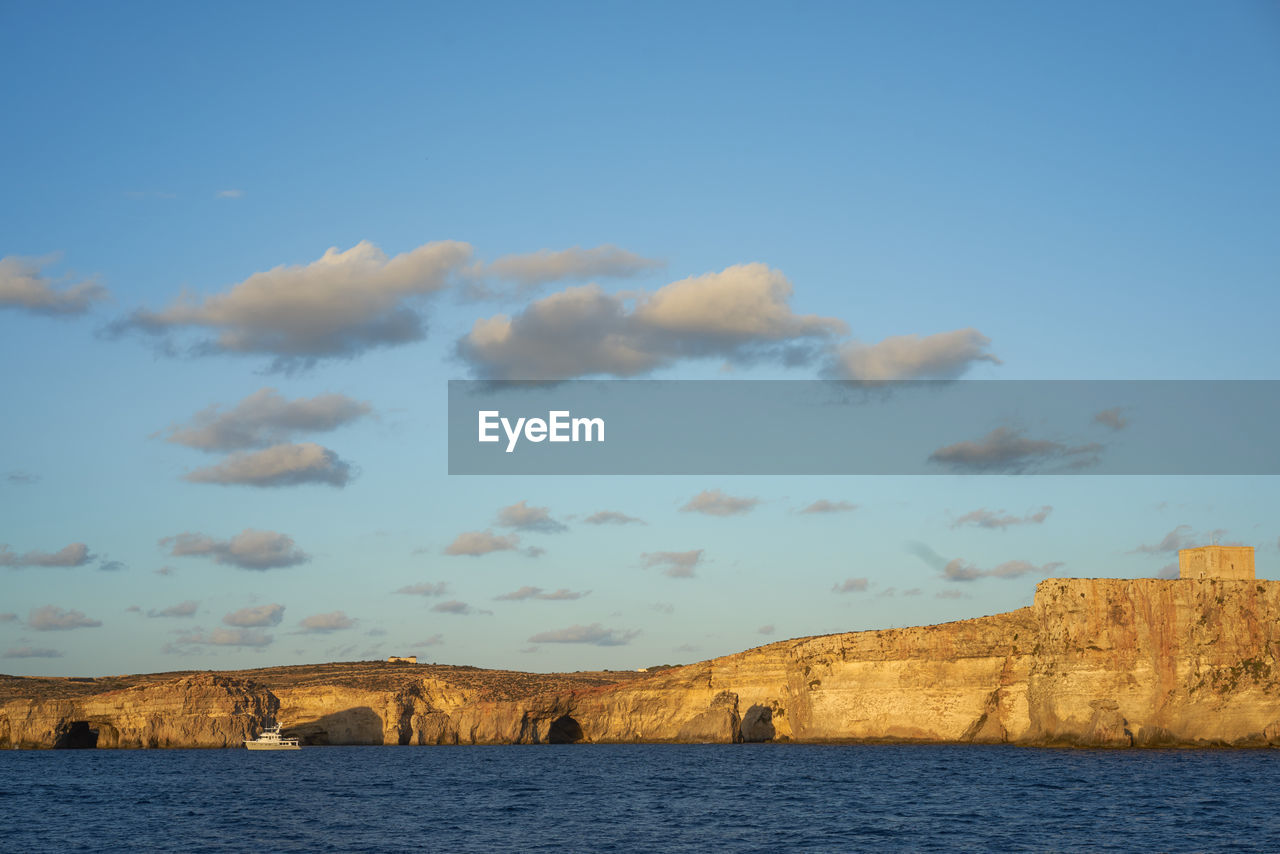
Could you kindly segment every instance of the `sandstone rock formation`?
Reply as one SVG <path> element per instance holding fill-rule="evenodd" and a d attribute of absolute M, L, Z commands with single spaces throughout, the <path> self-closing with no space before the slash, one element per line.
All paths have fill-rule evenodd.
<path fill-rule="evenodd" d="M 28 699 L 9 701 L 0 712 L 0 747 L 89 746 L 66 742 L 85 738 L 88 732 L 96 732 L 96 747 L 233 747 L 254 736 L 277 715 L 278 701 L 265 687 L 242 680 L 214 674 L 201 674 L 92 695 L 82 699 L 63 699 L 43 702 Z"/>
<path fill-rule="evenodd" d="M 83 721 L 99 731 L 99 746 L 234 746 L 277 715 L 306 744 L 445 744 L 585 742 L 896 741 L 1095 746 L 1280 746 L 1280 582 L 1254 580 L 1048 579 L 1039 585 L 1031 608 L 935 626 L 840 634 L 790 640 L 654 674 L 537 675 L 458 668 L 374 664 L 329 666 L 341 671 L 299 677 L 290 667 L 248 672 L 253 680 L 200 674 L 81 696 L 19 696 L 0 705 L 0 746 L 49 747 L 72 738 L 72 725 Z"/>

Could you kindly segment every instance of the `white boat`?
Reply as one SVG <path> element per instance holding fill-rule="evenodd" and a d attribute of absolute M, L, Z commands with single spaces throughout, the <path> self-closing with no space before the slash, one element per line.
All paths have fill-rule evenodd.
<path fill-rule="evenodd" d="M 299 739 L 295 737 L 281 737 L 281 724 L 277 723 L 268 727 L 255 739 L 245 741 L 245 747 L 250 750 L 295 750 L 300 749 Z"/>

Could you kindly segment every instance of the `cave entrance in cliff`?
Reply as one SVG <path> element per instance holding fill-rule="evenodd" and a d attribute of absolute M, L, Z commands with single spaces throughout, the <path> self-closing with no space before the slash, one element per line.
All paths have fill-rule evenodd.
<path fill-rule="evenodd" d="M 96 749 L 99 734 L 98 730 L 90 728 L 89 721 L 72 721 L 58 736 L 54 745 L 54 749 Z"/>
<path fill-rule="evenodd" d="M 583 740 L 584 734 L 581 726 L 571 715 L 563 715 L 552 722 L 548 736 L 548 742 L 552 744 L 572 744 Z"/>

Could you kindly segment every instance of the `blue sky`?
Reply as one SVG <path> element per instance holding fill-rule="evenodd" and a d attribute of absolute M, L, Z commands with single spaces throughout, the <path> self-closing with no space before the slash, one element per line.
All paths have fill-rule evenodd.
<path fill-rule="evenodd" d="M 545 5 L 125 4 L 8 3 L 0 6 L 4 187 L 0 209 L 0 436 L 0 671 L 81 674 L 253 666 L 416 652 L 427 660 L 535 670 L 624 667 L 706 658 L 784 637 L 978 616 L 1024 605 L 1042 575 L 1152 576 L 1174 559 L 1169 547 L 1217 537 L 1257 545 L 1260 576 L 1277 577 L 1276 485 L 1267 477 L 801 477 L 449 478 L 444 439 L 446 380 L 531 372 L 591 376 L 791 378 L 936 375 L 991 379 L 1275 379 L 1280 223 L 1279 12 L 1269 3 L 950 3 Z M 276 432 L 212 448 L 169 440 L 213 404 Z M 446 554 L 460 533 L 519 538 L 518 546 L 477 556 Z M 750 501 L 728 516 L 680 509 L 712 491 Z M 949 580 L 930 555 L 1009 575 Z M 291 485 L 254 486 L 245 472 L 271 462 Z M 494 599 L 528 586 L 579 598 Z M 687 578 L 656 556 L 699 552 Z M 292 566 L 243 569 L 263 547 Z M 589 525 L 598 511 L 620 512 L 644 523 Z M 821 499 L 857 506 L 828 513 L 798 512 Z M 271 388 L 276 409 L 235 408 Z M 365 407 L 317 427 L 341 400 Z M 246 529 L 275 538 L 232 545 Z M 179 534 L 203 535 L 175 556 Z M 433 596 L 394 593 L 429 583 Z M 344 260 L 317 264 L 332 246 Z"/>

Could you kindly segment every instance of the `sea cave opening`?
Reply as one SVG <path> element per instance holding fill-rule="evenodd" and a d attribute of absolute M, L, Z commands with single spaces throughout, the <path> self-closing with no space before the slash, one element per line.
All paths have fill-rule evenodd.
<path fill-rule="evenodd" d="M 55 741 L 54 749 L 93 749 L 97 747 L 99 734 L 98 730 L 90 728 L 89 721 L 73 721 L 62 730 Z"/>
<path fill-rule="evenodd" d="M 572 717 L 566 714 L 553 721 L 550 727 L 548 735 L 548 742 L 552 744 L 572 744 L 583 740 L 584 734 L 581 725 Z"/>

